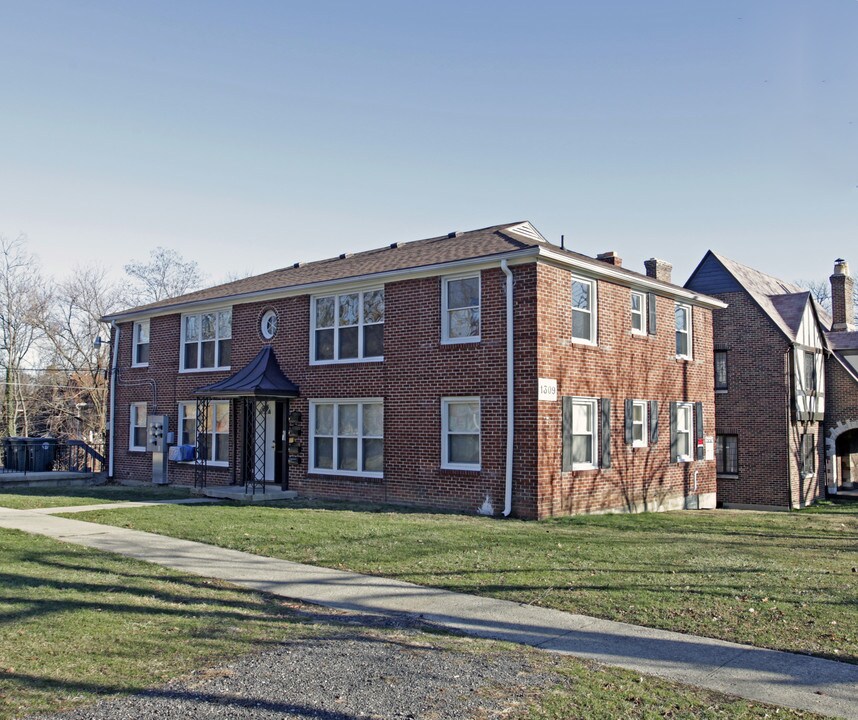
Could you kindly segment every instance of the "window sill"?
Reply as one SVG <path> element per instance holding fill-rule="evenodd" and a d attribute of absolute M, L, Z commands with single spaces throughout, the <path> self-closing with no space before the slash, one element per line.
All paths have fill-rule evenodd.
<path fill-rule="evenodd" d="M 725 389 L 715 389 L 715 394 L 727 394 L 729 390 Z"/>
<path fill-rule="evenodd" d="M 576 465 L 574 463 L 571 469 L 564 472 L 592 472 L 599 471 L 601 468 L 595 465 L 588 464 L 586 465 Z"/>
<path fill-rule="evenodd" d="M 694 360 L 692 356 L 682 355 L 676 355 L 675 358 L 678 361 L 690 362 Z"/>
<path fill-rule="evenodd" d="M 384 356 L 375 356 L 377 357 L 361 358 L 351 358 L 327 360 L 312 360 L 308 363 L 311 366 L 338 365 L 353 364 L 376 363 L 380 363 L 384 361 Z"/>
<path fill-rule="evenodd" d="M 476 337 L 452 338 L 446 338 L 442 337 L 441 342 L 442 345 L 450 345 L 473 344 L 479 343 L 481 340 L 481 336 L 474 336 Z"/>
<path fill-rule="evenodd" d="M 732 473 L 717 473 L 716 477 L 720 479 L 738 480 L 740 475 Z"/>
<path fill-rule="evenodd" d="M 633 329 L 630 333 L 632 337 L 637 337 L 644 338 L 649 337 L 648 333 L 644 331 L 635 330 Z"/>
<path fill-rule="evenodd" d="M 231 370 L 231 366 L 223 366 L 225 367 L 207 368 L 202 368 L 184 369 L 180 368 L 179 373 L 181 374 L 204 373 L 222 372 Z"/>
<path fill-rule="evenodd" d="M 337 479 L 352 482 L 375 483 L 380 483 L 384 481 L 383 475 L 371 475 L 363 474 L 357 475 L 344 472 L 330 472 L 322 470 L 314 469 L 308 472 L 305 477 L 308 480 L 324 480 Z"/>
<path fill-rule="evenodd" d="M 149 367 L 149 363 L 145 363 L 137 364 L 133 363 L 129 366 L 132 368 L 147 368 Z"/>
<path fill-rule="evenodd" d="M 144 453 L 148 451 L 149 450 L 145 447 L 129 447 L 128 450 L 130 452 L 140 453 Z"/>
<path fill-rule="evenodd" d="M 477 473 L 481 472 L 481 466 L 477 465 L 449 464 L 442 464 L 439 469 L 445 473 Z"/>
<path fill-rule="evenodd" d="M 308 474 L 317 475 L 321 477 L 328 477 L 333 476 L 351 479 L 373 479 L 378 480 L 383 479 L 383 473 L 363 472 L 344 470 L 337 470 L 321 468 L 313 468 L 309 470 Z"/>
<path fill-rule="evenodd" d="M 643 449 L 648 447 L 648 443 L 636 442 L 638 443 L 633 442 L 632 444 L 632 448 L 635 449 Z"/>

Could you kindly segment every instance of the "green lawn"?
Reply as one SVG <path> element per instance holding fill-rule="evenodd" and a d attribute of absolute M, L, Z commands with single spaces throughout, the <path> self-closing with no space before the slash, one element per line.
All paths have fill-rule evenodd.
<path fill-rule="evenodd" d="M 28 509 L 85 505 L 119 502 L 182 499 L 190 497 L 189 488 L 166 486 L 92 486 L 88 487 L 71 488 L 67 487 L 6 489 L 0 491 L 0 506 L 17 509 Z"/>
<path fill-rule="evenodd" d="M 16 531 L 0 530 L 0 719 L 5 720 L 32 713 L 62 710 L 103 696 L 142 690 L 196 669 L 201 670 L 241 654 L 262 650 L 274 643 L 340 633 L 353 638 L 354 633 L 375 634 L 379 640 L 400 646 L 417 643 L 460 653 L 528 653 L 534 670 L 550 672 L 557 680 L 543 689 L 528 689 L 526 701 L 509 717 L 524 720 L 558 720 L 571 717 L 607 718 L 736 718 L 743 720 L 772 717 L 776 711 L 768 707 L 620 670 L 491 642 L 441 634 L 356 627 L 347 615 L 342 625 L 331 611 L 304 609 L 258 593 L 237 589 L 221 582 L 183 575 L 156 566 Z M 817 717 L 806 713 L 778 710 L 778 716 L 788 719 Z M 480 693 L 503 693 L 505 699 L 510 688 L 487 688 Z"/>
<path fill-rule="evenodd" d="M 452 590 L 485 595 L 606 618 L 858 663 L 858 505 L 846 511 L 777 513 L 721 511 L 589 516 L 528 522 L 451 515 L 348 510 L 326 507 L 172 506 L 86 513 L 75 517 L 206 542 L 259 554 L 390 577 Z"/>

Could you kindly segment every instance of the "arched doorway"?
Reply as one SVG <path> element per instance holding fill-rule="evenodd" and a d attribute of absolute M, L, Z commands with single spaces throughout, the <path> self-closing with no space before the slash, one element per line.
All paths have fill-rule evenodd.
<path fill-rule="evenodd" d="M 847 423 L 840 423 L 829 431 L 826 446 L 830 470 L 828 486 L 829 492 L 835 492 L 839 489 L 851 489 L 858 486 L 858 420 Z"/>

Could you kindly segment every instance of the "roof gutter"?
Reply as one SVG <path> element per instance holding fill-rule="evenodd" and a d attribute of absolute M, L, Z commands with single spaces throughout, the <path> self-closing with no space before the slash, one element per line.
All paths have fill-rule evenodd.
<path fill-rule="evenodd" d="M 507 259 L 502 259 L 500 266 L 506 277 L 506 363 L 507 417 L 506 440 L 505 487 L 505 498 L 503 516 L 508 517 L 512 510 L 514 431 L 514 348 L 513 293 L 513 276 L 509 269 Z"/>
<path fill-rule="evenodd" d="M 600 278 L 605 278 L 615 281 L 619 284 L 646 289 L 700 306 L 715 309 L 722 309 L 729 306 L 719 299 L 690 291 L 686 289 L 643 275 L 630 276 L 629 274 L 616 270 L 612 265 L 599 260 L 587 260 L 573 256 L 544 247 L 539 247 L 539 258 L 567 267 L 588 272 Z"/>

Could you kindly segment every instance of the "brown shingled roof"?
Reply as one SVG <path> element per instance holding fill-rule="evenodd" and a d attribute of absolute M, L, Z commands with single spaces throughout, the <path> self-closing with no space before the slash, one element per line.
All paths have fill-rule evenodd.
<path fill-rule="evenodd" d="M 534 247 L 545 242 L 537 232 L 532 241 L 523 240 L 520 235 L 512 236 L 502 231 L 524 224 L 520 222 L 503 224 L 475 230 L 404 243 L 394 243 L 383 248 L 339 256 L 335 258 L 294 265 L 153 303 L 139 306 L 108 316 L 107 320 L 128 315 L 193 303 L 335 280 L 342 280 L 377 273 L 409 269 L 494 255 Z"/>

